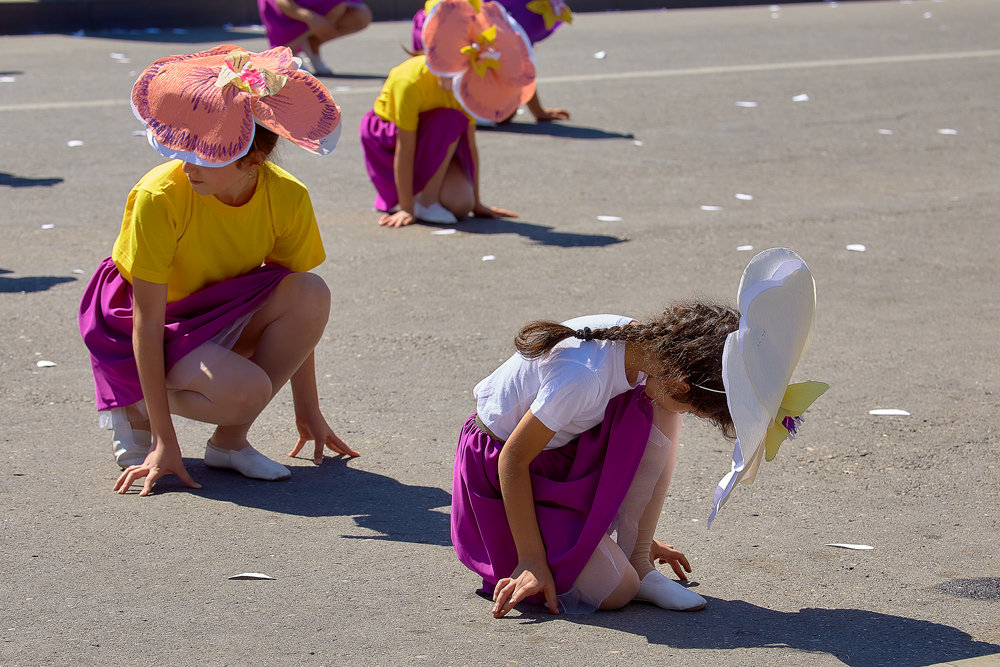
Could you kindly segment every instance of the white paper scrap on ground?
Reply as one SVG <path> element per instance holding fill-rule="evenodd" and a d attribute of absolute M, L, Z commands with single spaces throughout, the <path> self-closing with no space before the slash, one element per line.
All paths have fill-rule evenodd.
<path fill-rule="evenodd" d="M 719 211 L 723 210 L 723 206 L 709 205 L 703 205 L 699 208 L 704 211 Z"/>
<path fill-rule="evenodd" d="M 441 229 L 430 232 L 433 234 L 436 235 L 448 235 L 457 233 L 455 229 Z"/>
<path fill-rule="evenodd" d="M 872 550 L 875 548 L 873 546 L 861 544 L 835 543 L 829 543 L 824 546 L 856 550 Z"/>
<path fill-rule="evenodd" d="M 740 252 L 751 251 L 753 250 L 754 246 L 750 245 L 741 245 L 736 248 L 736 250 Z"/>
<path fill-rule="evenodd" d="M 250 572 L 246 572 L 228 577 L 229 580 L 273 580 L 274 578 L 265 574 Z"/>
<path fill-rule="evenodd" d="M 923 14 L 923 18 L 926 19 L 931 19 L 933 16 L 932 12 L 926 12 Z"/>
<path fill-rule="evenodd" d="M 856 252 L 865 252 L 867 247 L 863 244 L 849 244 L 846 246 L 846 250 Z"/>
<path fill-rule="evenodd" d="M 883 129 L 878 129 L 878 133 L 884 135 L 891 135 L 893 134 L 893 130 L 889 129 Z"/>
<path fill-rule="evenodd" d="M 793 102 L 806 102 L 810 99 L 808 94 L 804 93 L 803 94 L 795 95 L 792 99 Z"/>
<path fill-rule="evenodd" d="M 737 107 L 750 108 L 756 108 L 758 105 L 758 103 L 754 101 L 738 101 L 735 103 Z"/>
<path fill-rule="evenodd" d="M 890 416 L 908 416 L 911 414 L 905 410 L 897 409 L 874 409 L 869 411 L 869 415 Z"/>
<path fill-rule="evenodd" d="M 76 147 L 83 146 L 85 142 L 78 140 L 71 140 L 67 142 L 67 146 L 70 147 Z"/>
<path fill-rule="evenodd" d="M 744 201 L 751 201 L 755 198 L 752 195 L 743 193 L 736 193 L 735 196 L 736 199 Z"/>
<path fill-rule="evenodd" d="M 596 217 L 598 221 L 607 222 L 615 222 L 622 221 L 622 217 L 607 215 L 600 215 Z"/>
<path fill-rule="evenodd" d="M 52 229 L 56 226 L 52 223 L 48 223 L 41 225 L 41 229 L 45 230 Z"/>
<path fill-rule="evenodd" d="M 770 5 L 769 10 L 769 11 L 774 12 L 780 11 L 780 6 L 778 5 Z"/>
<path fill-rule="evenodd" d="M 602 50 L 595 53 L 594 53 L 593 57 L 596 59 L 602 59 L 606 58 L 607 52 Z"/>
<path fill-rule="evenodd" d="M 958 133 L 956 129 L 948 128 L 937 129 L 937 133 L 943 135 L 957 135 Z"/>
<path fill-rule="evenodd" d="M 7 83 L 11 83 L 16 81 L 15 77 L 11 76 L 4 76 L 0 77 L 0 82 Z"/>
<path fill-rule="evenodd" d="M 72 272 L 74 274 L 84 274 L 85 272 L 84 270 L 77 268 L 78 269 L 73 269 Z"/>
<path fill-rule="evenodd" d="M 35 364 L 39 368 L 44 368 L 55 367 L 56 363 L 51 361 L 45 360 L 40 360 Z"/>
<path fill-rule="evenodd" d="M 351 90 L 351 86 L 341 85 L 339 86 L 335 86 L 333 89 L 334 92 L 345 92 Z"/>
<path fill-rule="evenodd" d="M 633 145 L 638 146 L 643 146 L 643 142 L 640 140 L 635 140 L 634 142 L 633 140 Z"/>
<path fill-rule="evenodd" d="M 482 257 L 482 261 L 492 261 L 496 259 L 497 258 L 493 255 L 486 255 Z"/>
<path fill-rule="evenodd" d="M 142 129 L 144 130 L 133 130 L 132 133 L 133 136 L 140 136 L 145 137 L 147 134 L 146 130 Z"/>

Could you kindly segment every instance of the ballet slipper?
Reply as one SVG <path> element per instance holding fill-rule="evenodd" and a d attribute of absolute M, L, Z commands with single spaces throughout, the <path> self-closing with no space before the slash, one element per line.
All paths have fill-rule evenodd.
<path fill-rule="evenodd" d="M 270 459 L 249 445 L 239 450 L 233 450 L 214 447 L 209 440 L 206 448 L 204 460 L 207 467 L 234 470 L 249 478 L 272 481 L 288 479 L 291 475 L 290 470 L 285 466 Z"/>
<path fill-rule="evenodd" d="M 113 432 L 113 455 L 117 464 L 123 469 L 133 465 L 141 465 L 152 448 L 152 436 L 150 431 L 146 430 L 134 429 L 127 420 L 114 425 Z"/>
<path fill-rule="evenodd" d="M 639 590 L 633 600 L 650 602 L 665 609 L 683 611 L 695 611 L 704 608 L 707 602 L 703 597 L 664 575 L 657 570 L 652 570 L 640 581 Z"/>
<path fill-rule="evenodd" d="M 426 206 L 419 203 L 414 203 L 414 216 L 418 219 L 427 222 L 449 224 L 457 223 L 458 220 L 454 214 L 438 202 L 434 203 Z"/>

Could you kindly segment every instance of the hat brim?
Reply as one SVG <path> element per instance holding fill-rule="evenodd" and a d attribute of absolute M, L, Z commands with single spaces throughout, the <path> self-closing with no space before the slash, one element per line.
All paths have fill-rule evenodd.
<path fill-rule="evenodd" d="M 739 330 L 728 335 L 723 354 L 723 379 L 729 408 L 737 435 L 733 451 L 731 471 L 721 480 L 716 490 L 709 525 L 737 483 L 750 483 L 754 480 L 761 460 L 764 456 L 767 432 L 776 418 L 793 372 L 809 342 L 815 318 L 815 284 L 806 263 L 795 253 L 787 248 L 776 248 L 761 253 L 752 260 L 744 272 L 737 301 L 741 314 Z"/>

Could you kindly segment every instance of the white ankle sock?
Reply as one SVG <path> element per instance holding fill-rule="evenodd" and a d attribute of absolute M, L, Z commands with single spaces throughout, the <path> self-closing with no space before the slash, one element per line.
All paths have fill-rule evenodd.
<path fill-rule="evenodd" d="M 215 468 L 232 469 L 249 478 L 274 481 L 286 479 L 291 476 L 290 469 L 270 459 L 249 445 L 241 450 L 232 450 L 214 447 L 209 441 L 207 445 L 204 460 L 207 466 Z"/>
<path fill-rule="evenodd" d="M 707 602 L 703 597 L 667 577 L 657 570 L 653 570 L 643 577 L 639 585 L 639 589 L 634 600 L 651 602 L 666 610 L 693 611 L 704 608 Z"/>

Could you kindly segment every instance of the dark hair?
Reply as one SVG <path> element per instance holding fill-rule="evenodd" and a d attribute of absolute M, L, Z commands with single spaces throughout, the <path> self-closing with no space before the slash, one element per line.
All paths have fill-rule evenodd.
<path fill-rule="evenodd" d="M 276 147 L 279 135 L 260 125 L 256 125 L 255 130 L 254 137 L 247 153 L 236 161 L 237 166 L 243 167 L 248 160 L 258 151 L 262 153 L 264 161 L 269 158 Z"/>
<path fill-rule="evenodd" d="M 690 388 L 689 392 L 672 397 L 689 404 L 718 427 L 727 438 L 736 437 L 725 393 L 722 379 L 722 354 L 727 336 L 739 327 L 739 313 L 732 307 L 706 302 L 679 302 L 669 306 L 660 314 L 642 323 L 596 329 L 575 330 L 558 323 L 546 321 L 533 321 L 523 326 L 514 339 L 516 350 L 527 359 L 537 358 L 547 353 L 560 341 L 572 337 L 588 340 L 603 340 L 642 343 L 659 362 L 657 368 L 649 369 L 649 375 L 660 379 L 686 382 Z"/>

